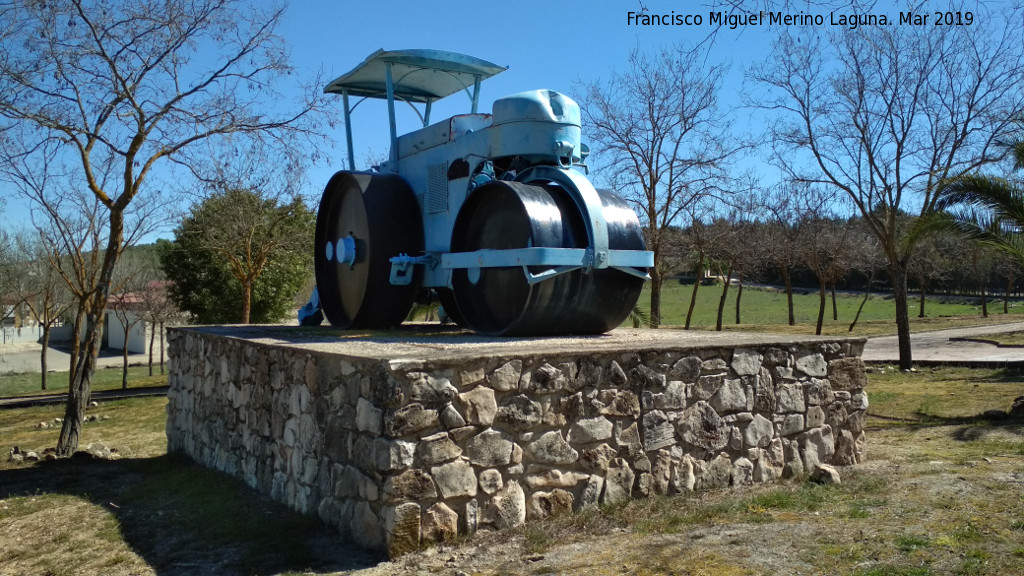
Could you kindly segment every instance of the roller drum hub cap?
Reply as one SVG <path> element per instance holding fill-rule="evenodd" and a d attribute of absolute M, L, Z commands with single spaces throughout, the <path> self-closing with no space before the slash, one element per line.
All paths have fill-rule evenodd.
<path fill-rule="evenodd" d="M 333 326 L 340 328 L 388 328 L 400 324 L 409 312 L 419 284 L 418 273 L 409 285 L 397 286 L 390 284 L 390 257 L 402 253 L 417 254 L 423 252 L 423 234 L 418 205 L 411 190 L 403 179 L 397 176 L 342 171 L 336 174 L 326 186 L 317 216 L 314 256 L 316 280 L 324 315 Z"/>

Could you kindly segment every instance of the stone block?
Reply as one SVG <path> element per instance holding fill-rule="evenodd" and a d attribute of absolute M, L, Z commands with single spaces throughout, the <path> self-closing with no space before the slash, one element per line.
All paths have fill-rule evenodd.
<path fill-rule="evenodd" d="M 733 356 L 731 366 L 734 372 L 740 376 L 751 375 L 757 375 L 760 371 L 762 359 L 761 354 L 756 350 L 744 348 L 738 348 L 733 351 Z"/>
<path fill-rule="evenodd" d="M 812 429 L 804 433 L 800 438 L 800 446 L 805 470 L 814 470 L 818 464 L 825 464 L 830 462 L 834 454 L 835 446 L 835 441 L 831 427 L 826 425 L 820 428 Z"/>
<path fill-rule="evenodd" d="M 460 460 L 431 468 L 431 474 L 443 500 L 467 496 L 472 497 L 476 496 L 478 482 L 472 466 L 469 462 Z"/>
<path fill-rule="evenodd" d="M 437 491 L 431 476 L 423 470 L 417 469 L 404 470 L 400 475 L 387 477 L 383 489 L 383 500 L 385 504 L 396 504 L 404 501 L 437 498 Z"/>
<path fill-rule="evenodd" d="M 815 405 L 808 407 L 806 415 L 806 422 L 805 424 L 807 428 L 817 428 L 825 425 L 825 414 L 820 406 Z"/>
<path fill-rule="evenodd" d="M 709 404 L 720 414 L 724 414 L 736 412 L 741 412 L 747 410 L 747 402 L 745 385 L 741 379 L 726 379 L 711 398 Z"/>
<path fill-rule="evenodd" d="M 755 414 L 752 420 L 744 430 L 744 439 L 746 447 L 758 447 L 763 448 L 769 445 L 774 435 L 774 423 L 760 414 Z"/>
<path fill-rule="evenodd" d="M 806 406 L 803 392 L 800 384 L 782 384 L 776 388 L 777 406 L 777 411 L 781 413 L 804 413 L 806 410 Z"/>
<path fill-rule="evenodd" d="M 626 461 L 621 458 L 616 458 L 610 463 L 605 477 L 604 488 L 600 501 L 602 505 L 607 505 L 621 503 L 627 501 L 631 498 L 633 486 L 635 478 L 635 474 Z"/>
<path fill-rule="evenodd" d="M 795 366 L 797 371 L 811 377 L 823 378 L 828 376 L 828 365 L 824 357 L 821 353 L 810 350 L 800 350 L 795 356 Z"/>
<path fill-rule="evenodd" d="M 524 392 L 535 394 L 550 394 L 567 388 L 570 381 L 562 372 L 561 370 L 545 362 L 541 366 L 534 370 L 523 374 L 520 383 L 520 389 Z"/>
<path fill-rule="evenodd" d="M 513 448 L 513 442 L 505 438 L 501 432 L 489 428 L 466 441 L 466 454 L 474 465 L 488 467 L 508 465 L 511 461 L 511 456 Z"/>
<path fill-rule="evenodd" d="M 421 526 L 420 506 L 415 503 L 404 503 L 396 506 L 389 506 L 382 509 L 382 514 L 387 541 L 387 552 L 390 557 L 396 557 L 417 550 L 420 544 Z"/>
<path fill-rule="evenodd" d="M 489 426 L 493 424 L 497 411 L 497 405 L 494 390 L 486 387 L 479 386 L 468 392 L 459 394 L 459 400 L 465 407 L 466 420 L 470 424 L 484 426 Z"/>
<path fill-rule="evenodd" d="M 414 433 L 437 426 L 439 422 L 438 410 L 425 408 L 421 403 L 414 403 L 388 412 L 385 416 L 384 431 L 388 436 L 399 437 Z"/>
<path fill-rule="evenodd" d="M 496 418 L 498 423 L 514 431 L 526 431 L 538 425 L 542 421 L 543 411 L 540 404 L 531 400 L 528 396 L 520 394 L 509 399 L 498 409 Z"/>
<path fill-rule="evenodd" d="M 513 528 L 524 524 L 526 520 L 526 498 L 523 490 L 517 481 L 511 481 L 500 491 L 491 498 L 484 507 L 481 520 L 497 529 Z"/>
<path fill-rule="evenodd" d="M 572 464 L 578 459 L 579 454 L 565 439 L 560 431 L 552 431 L 543 434 L 538 439 L 531 442 L 524 447 L 526 455 L 534 461 L 549 464 Z"/>
<path fill-rule="evenodd" d="M 594 448 L 583 450 L 578 461 L 579 465 L 585 470 L 592 472 L 597 472 L 601 473 L 606 472 L 609 462 L 617 456 L 617 451 L 606 443 Z"/>
<path fill-rule="evenodd" d="M 865 366 L 860 357 L 848 357 L 834 360 L 828 363 L 828 377 L 833 390 L 842 391 L 857 391 L 867 387 L 867 382 Z"/>
<path fill-rule="evenodd" d="M 367 432 L 376 435 L 380 435 L 382 424 L 382 417 L 383 411 L 377 408 L 365 398 L 360 397 L 357 404 L 356 411 L 356 429 L 362 432 Z"/>
<path fill-rule="evenodd" d="M 448 433 L 444 432 L 422 438 L 418 444 L 416 450 L 416 456 L 422 466 L 431 466 L 453 460 L 461 455 L 463 451 L 451 438 Z"/>
<path fill-rule="evenodd" d="M 589 443 L 607 440 L 612 437 L 613 427 L 613 423 L 604 416 L 597 416 L 597 417 L 586 419 L 581 419 L 574 422 L 569 431 L 568 436 L 568 441 L 573 444 L 582 443 Z"/>
<path fill-rule="evenodd" d="M 361 501 L 356 504 L 349 525 L 349 532 L 356 543 L 362 547 L 381 550 L 385 548 L 385 538 L 380 519 L 367 502 Z M 402 528 L 406 527 L 411 516 L 410 512 L 414 506 L 416 510 L 416 546 L 418 546 L 419 514 L 419 505 L 412 504 L 407 506 L 403 515 L 404 522 Z M 392 522 L 392 536 L 398 521 L 397 515 L 393 513 L 391 518 Z M 408 536 L 408 531 L 403 535 Z"/>
<path fill-rule="evenodd" d="M 638 417 L 641 411 L 639 398 L 635 393 L 624 390 L 606 390 L 601 393 L 598 399 L 606 405 L 600 410 L 600 414 L 606 416 L 625 417 L 629 416 Z"/>
<path fill-rule="evenodd" d="M 616 443 L 624 455 L 633 456 L 642 452 L 643 448 L 638 427 L 636 422 L 633 422 L 624 429 L 617 432 L 615 436 Z"/>
<path fill-rule="evenodd" d="M 683 412 L 676 424 L 676 428 L 681 438 L 689 444 L 710 451 L 718 451 L 727 445 L 731 436 L 731 426 L 724 422 L 714 409 L 707 402 L 699 401 L 683 411 Z"/>
<path fill-rule="evenodd" d="M 658 393 L 653 395 L 653 408 L 660 410 L 676 410 L 686 408 L 686 386 L 684 382 L 678 380 L 667 382 L 664 393 Z"/>
<path fill-rule="evenodd" d="M 479 487 L 486 495 L 493 495 L 502 489 L 504 485 L 503 479 L 500 471 L 493 469 L 488 469 L 481 472 L 479 476 Z"/>
<path fill-rule="evenodd" d="M 696 489 L 701 490 L 721 488 L 727 487 L 731 484 L 733 464 L 727 454 L 722 453 L 711 461 L 703 464 L 700 468 L 699 474 L 695 469 L 697 476 Z M 702 464 L 699 460 L 697 464 Z"/>
<path fill-rule="evenodd" d="M 604 484 L 604 477 L 597 475 L 589 476 L 576 504 L 578 511 L 589 510 L 594 510 L 598 508 L 600 498 L 603 492 Z"/>
<path fill-rule="evenodd" d="M 517 359 L 506 362 L 487 377 L 488 385 L 495 390 L 502 392 L 506 392 L 518 390 L 520 380 L 522 372 L 522 361 Z"/>
<path fill-rule="evenodd" d="M 453 541 L 458 536 L 459 515 L 442 502 L 431 505 L 423 514 L 421 522 L 421 537 L 423 541 L 436 543 Z"/>
<path fill-rule="evenodd" d="M 746 458 L 739 458 L 733 463 L 732 474 L 732 486 L 739 486 L 752 485 L 754 482 L 754 464 Z"/>
<path fill-rule="evenodd" d="M 532 490 L 540 489 L 563 488 L 573 488 L 588 478 L 588 475 L 576 472 L 549 469 L 538 472 L 535 468 L 544 468 L 540 466 L 532 466 L 525 478 L 526 485 Z"/>
<path fill-rule="evenodd" d="M 696 356 L 688 356 L 680 359 L 672 365 L 671 369 L 667 377 L 689 383 L 695 382 L 700 375 L 702 362 L 700 358 Z"/>
<path fill-rule="evenodd" d="M 664 374 L 645 365 L 641 364 L 633 368 L 630 372 L 630 381 L 637 387 L 660 390 L 664 388 L 666 383 L 666 378 Z"/>
<path fill-rule="evenodd" d="M 533 519 L 539 519 L 571 513 L 574 506 L 574 499 L 572 494 L 562 489 L 556 489 L 549 492 L 536 492 L 530 498 L 527 518 Z"/>
<path fill-rule="evenodd" d="M 674 429 L 665 413 L 659 410 L 654 410 L 644 415 L 642 419 L 644 450 L 649 452 L 673 445 L 676 441 Z"/>
<path fill-rule="evenodd" d="M 697 382 L 692 388 L 692 400 L 705 401 L 710 400 L 718 391 L 720 387 L 724 384 L 726 378 L 725 374 L 714 374 L 700 377 Z"/>
<path fill-rule="evenodd" d="M 407 399 L 413 402 L 419 402 L 429 406 L 444 405 L 452 401 L 458 393 L 456 389 L 447 378 L 437 377 L 433 374 L 425 372 L 410 372 L 405 377 L 409 380 Z"/>

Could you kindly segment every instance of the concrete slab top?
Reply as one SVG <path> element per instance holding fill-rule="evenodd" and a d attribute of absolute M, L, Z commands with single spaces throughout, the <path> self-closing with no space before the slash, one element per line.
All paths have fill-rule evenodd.
<path fill-rule="evenodd" d="M 179 327 L 170 330 L 195 331 L 269 346 L 289 348 L 348 357 L 396 361 L 482 359 L 515 356 L 552 356 L 621 351 L 626 353 L 717 348 L 780 346 L 811 342 L 864 344 L 866 338 L 821 337 L 755 333 L 692 331 L 665 329 L 660 330 L 620 328 L 605 334 L 517 338 L 484 336 L 452 326 L 427 323 L 407 324 L 392 330 L 382 331 L 348 331 L 325 327 L 307 327 L 268 325 Z"/>

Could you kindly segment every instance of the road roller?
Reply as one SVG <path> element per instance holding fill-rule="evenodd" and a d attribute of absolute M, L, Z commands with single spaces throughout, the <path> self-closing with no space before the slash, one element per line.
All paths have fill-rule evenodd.
<path fill-rule="evenodd" d="M 448 318 L 477 333 L 499 336 L 602 333 L 619 326 L 633 310 L 654 260 L 645 248 L 642 229 L 632 207 L 611 191 L 594 188 L 586 175 L 587 146 L 581 143 L 581 113 L 576 101 L 552 89 L 528 91 L 494 100 L 490 114 L 477 112 L 481 82 L 507 69 L 472 56 L 437 50 L 376 51 L 354 69 L 329 83 L 323 91 L 342 96 L 349 168 L 335 173 L 325 187 L 317 214 L 314 255 L 317 292 L 322 313 L 332 326 L 345 329 L 391 329 L 405 320 L 414 302 L 427 295 L 438 300 Z M 350 117 L 355 108 L 366 99 L 386 99 L 390 131 L 389 159 L 367 171 L 355 171 Z M 469 96 L 470 111 L 431 124 L 430 113 L 433 102 L 460 92 Z M 423 127 L 399 137 L 396 127 L 396 105 L 411 105 Z"/>

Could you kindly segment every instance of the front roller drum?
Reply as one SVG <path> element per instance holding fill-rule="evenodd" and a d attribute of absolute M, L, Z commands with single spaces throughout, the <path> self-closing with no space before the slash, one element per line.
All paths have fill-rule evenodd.
<path fill-rule="evenodd" d="M 420 283 L 419 270 L 408 285 L 393 285 L 390 281 L 391 264 L 390 258 L 399 254 L 421 254 L 424 246 L 422 223 L 417 202 L 407 183 L 399 176 L 341 171 L 335 174 L 326 186 L 317 215 L 314 252 L 315 275 L 323 312 L 332 326 L 345 329 L 381 329 L 397 326 L 405 319 L 410 310 Z"/>
<path fill-rule="evenodd" d="M 477 332 L 494 335 L 593 334 L 607 332 L 622 323 L 634 307 L 644 283 L 643 279 L 615 270 L 574 270 L 534 284 L 529 283 L 522 267 L 458 269 L 453 272 L 453 295 L 464 321 Z M 492 181 L 475 190 L 461 208 L 453 230 L 452 252 L 466 252 L 534 247 L 586 248 L 588 241 L 583 217 L 568 191 L 557 183 L 527 184 L 516 182 Z M 609 218 L 609 230 L 610 249 L 644 250 L 642 237 L 618 217 Z M 606 215 L 621 208 L 617 197 L 607 198 L 602 194 Z M 543 273 L 547 267 L 529 267 L 530 274 Z"/>

